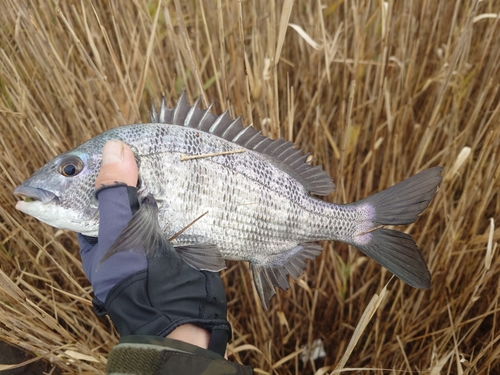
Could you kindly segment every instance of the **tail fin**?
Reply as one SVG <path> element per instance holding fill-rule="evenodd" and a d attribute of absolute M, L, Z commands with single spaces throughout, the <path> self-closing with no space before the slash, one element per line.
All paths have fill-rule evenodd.
<path fill-rule="evenodd" d="M 399 225 L 413 223 L 427 206 L 434 195 L 441 180 L 442 167 L 434 167 L 417 174 L 381 192 L 357 202 L 356 205 L 369 205 L 373 214 L 371 219 L 374 229 L 379 225 Z M 431 284 L 431 275 L 420 251 L 412 238 L 408 235 L 399 231 L 381 228 L 361 233 L 353 238 L 353 245 L 393 273 L 412 287 L 424 289 L 428 289 Z"/>
<path fill-rule="evenodd" d="M 365 245 L 358 245 L 354 244 L 358 249 L 376 261 L 410 286 L 421 289 L 429 289 L 431 285 L 431 274 L 421 253 L 411 236 L 399 231 L 382 228 L 364 235 L 370 237 L 369 242 Z"/>
<path fill-rule="evenodd" d="M 442 179 L 441 175 L 442 167 L 435 167 L 421 172 L 389 188 L 369 197 L 357 202 L 357 204 L 369 203 L 375 210 L 375 215 L 374 222 L 378 224 L 393 225 L 404 225 L 412 223 L 417 219 L 419 214 L 424 211 L 437 191 L 437 187 Z"/>

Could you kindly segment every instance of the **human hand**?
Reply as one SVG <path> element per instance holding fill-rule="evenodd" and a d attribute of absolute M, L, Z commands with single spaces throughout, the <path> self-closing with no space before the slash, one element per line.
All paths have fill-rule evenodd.
<path fill-rule="evenodd" d="M 116 253 L 106 260 L 102 261 L 108 250 L 126 227 L 133 215 L 139 208 L 136 185 L 138 178 L 138 171 L 134 155 L 129 147 L 118 141 L 110 141 L 103 148 L 103 165 L 95 183 L 99 205 L 100 223 L 98 240 L 79 235 L 83 268 L 93 287 L 96 298 L 93 303 L 100 315 L 108 313 L 121 335 L 137 334 L 163 336 L 180 340 L 199 346 L 219 351 L 225 347 L 230 334 L 230 326 L 226 319 L 227 306 L 222 281 L 217 273 L 197 270 L 187 265 L 167 241 L 165 250 L 149 259 L 142 248 L 136 248 Z"/>

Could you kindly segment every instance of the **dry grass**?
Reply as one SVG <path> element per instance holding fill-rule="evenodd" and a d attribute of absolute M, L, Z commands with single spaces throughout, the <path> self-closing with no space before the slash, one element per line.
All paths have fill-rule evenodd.
<path fill-rule="evenodd" d="M 254 366 L 256 374 L 322 374 L 345 368 L 364 368 L 358 373 L 425 374 L 500 374 L 499 257 L 495 248 L 500 238 L 500 155 L 500 82 L 499 5 L 497 1 L 295 1 L 187 1 L 29 2 L 3 0 L 0 15 L 0 169 L 0 268 L 0 339 L 28 350 L 66 373 L 103 371 L 107 354 L 118 339 L 108 321 L 96 318 L 90 305 L 90 287 L 82 272 L 75 235 L 49 227 L 15 210 L 12 190 L 45 162 L 108 128 L 148 120 L 149 101 L 165 92 L 170 105 L 184 88 L 192 99 L 202 94 L 205 103 L 215 99 L 215 112 L 228 109 L 273 137 L 284 136 L 311 152 L 338 184 L 329 201 L 352 202 L 430 166 L 443 165 L 445 178 L 438 194 L 418 222 L 408 228 L 424 253 L 433 275 L 433 288 L 428 291 L 413 290 L 355 250 L 340 243 L 325 243 L 325 250 L 287 294 L 280 291 L 267 312 L 260 309 L 246 264 L 232 262 L 224 273 L 234 336 L 229 348 L 230 359 Z M 327 357 L 303 364 L 300 359 L 302 348 L 321 338 Z M 354 348 L 348 345 L 355 331 L 361 337 Z M 370 323 L 360 320 L 366 308 Z M 285 27 L 289 22 L 301 28 Z"/>

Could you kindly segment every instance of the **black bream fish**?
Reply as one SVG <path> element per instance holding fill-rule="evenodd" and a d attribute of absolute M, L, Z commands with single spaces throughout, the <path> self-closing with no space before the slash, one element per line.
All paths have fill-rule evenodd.
<path fill-rule="evenodd" d="M 285 290 L 289 288 L 288 273 L 295 279 L 304 271 L 305 260 L 315 258 L 323 248 L 314 242 L 321 240 L 338 240 L 356 247 L 410 285 L 417 288 L 429 288 L 431 276 L 422 255 L 410 235 L 381 226 L 413 223 L 427 206 L 434 195 L 441 180 L 441 166 L 426 170 L 386 190 L 354 203 L 342 205 L 327 203 L 310 194 L 326 195 L 334 190 L 333 182 L 320 166 L 312 167 L 306 161 L 307 157 L 291 143 L 282 139 L 272 140 L 263 136 L 250 126 L 244 128 L 240 118 L 233 120 L 227 111 L 217 118 L 209 109 L 202 110 L 188 104 L 183 93 L 174 109 L 167 108 L 163 98 L 159 114 L 152 106 L 151 123 L 122 126 L 108 131 L 55 158 L 39 170 L 13 192 L 25 199 L 17 203 L 16 208 L 53 226 L 96 237 L 99 224 L 98 203 L 94 196 L 94 181 L 100 169 L 103 145 L 110 139 L 119 139 L 132 147 L 139 165 L 139 200 L 145 202 L 114 245 L 113 252 L 131 249 L 139 243 L 151 243 L 151 238 L 159 237 L 156 228 L 161 228 L 163 238 L 170 238 L 194 221 L 200 219 L 171 241 L 179 253 L 190 265 L 205 270 L 218 271 L 226 266 L 224 259 L 249 261 L 256 287 L 265 308 L 275 292 L 275 285 Z M 186 160 L 184 156 L 203 156 Z"/>

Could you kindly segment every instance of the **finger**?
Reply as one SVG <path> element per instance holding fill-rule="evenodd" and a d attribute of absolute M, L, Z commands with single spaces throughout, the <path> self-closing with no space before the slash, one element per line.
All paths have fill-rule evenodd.
<path fill-rule="evenodd" d="M 95 186 L 96 189 L 101 188 L 104 186 L 110 186 L 119 183 L 124 183 L 130 186 L 136 186 L 138 179 L 138 169 L 134 154 L 133 153 L 129 146 L 120 141 L 114 140 L 110 140 L 105 145 L 103 149 L 102 166 L 100 171 L 96 179 Z"/>

